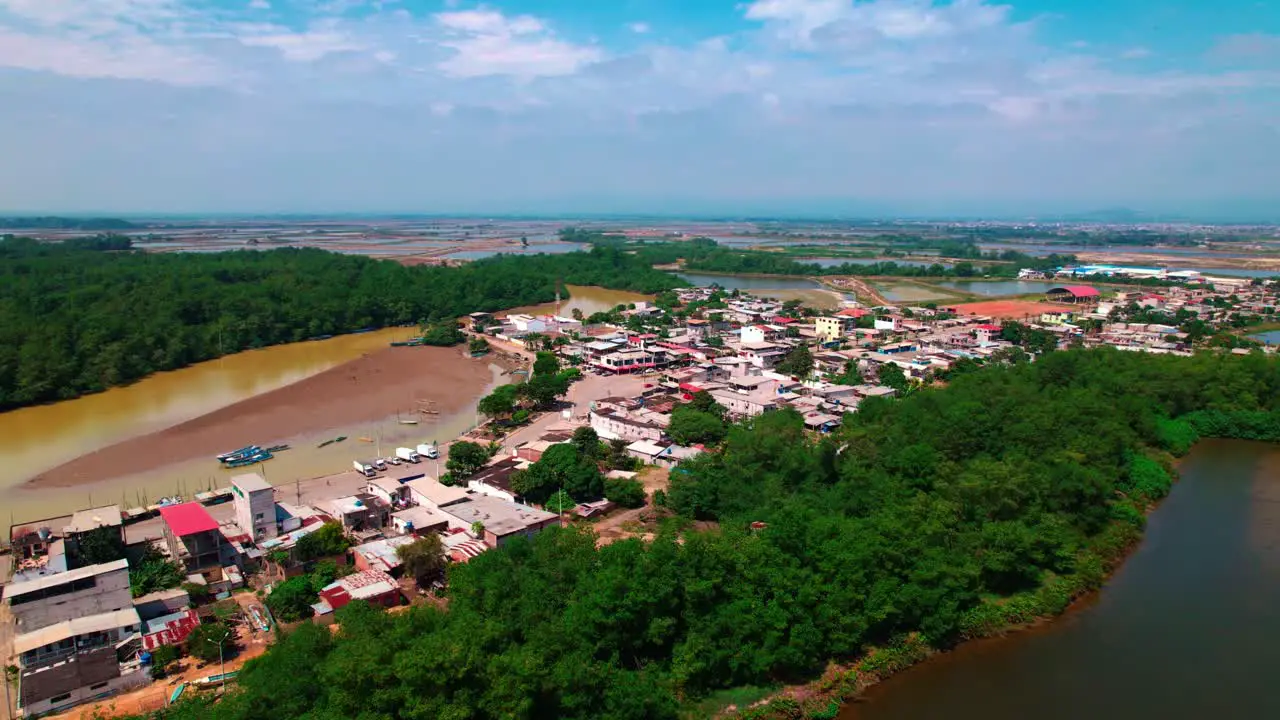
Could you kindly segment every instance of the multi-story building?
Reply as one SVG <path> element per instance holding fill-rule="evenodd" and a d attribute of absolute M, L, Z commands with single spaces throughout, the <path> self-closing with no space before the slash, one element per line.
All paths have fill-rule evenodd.
<path fill-rule="evenodd" d="M 225 544 L 218 524 L 203 506 L 195 501 L 161 508 L 160 512 L 164 521 L 163 532 L 165 541 L 173 560 L 177 562 L 190 574 L 222 566 L 222 556 Z"/>
<path fill-rule="evenodd" d="M 250 534 L 254 542 L 274 538 L 278 534 L 273 487 L 257 474 L 244 474 L 233 477 L 231 481 L 236 522 L 243 532 Z"/>
<path fill-rule="evenodd" d="M 136 658 L 143 624 L 131 600 L 127 561 L 123 559 L 12 583 L 4 591 L 15 625 L 14 651 L 18 673 L 18 702 L 23 717 L 34 717 L 66 709 L 87 701 L 147 683 L 149 678 Z"/>

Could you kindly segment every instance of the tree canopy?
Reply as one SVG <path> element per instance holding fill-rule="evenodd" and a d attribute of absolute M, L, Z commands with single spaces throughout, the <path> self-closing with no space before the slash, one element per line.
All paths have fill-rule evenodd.
<path fill-rule="evenodd" d="M 687 712 L 689 702 L 719 689 L 816 678 L 832 659 L 843 660 L 909 635 L 938 648 L 1065 608 L 1074 597 L 1101 584 L 1107 570 L 1140 535 L 1146 507 L 1170 490 L 1172 456 L 1205 435 L 1280 440 L 1280 358 L 1205 353 L 1189 358 L 1098 350 L 1049 353 L 1033 363 L 984 367 L 897 399 L 866 399 L 835 433 L 815 437 L 796 413 L 777 411 L 731 426 L 720 450 L 684 462 L 674 470 L 666 505 L 683 516 L 718 521 L 712 530 L 665 528 L 649 542 L 631 538 L 600 546 L 587 528 L 547 528 L 531 539 L 517 538 L 449 570 L 448 610 L 423 605 L 391 616 L 354 603 L 339 614 L 340 631 L 303 625 L 243 667 L 237 688 L 216 704 L 180 703 L 162 712 L 168 720 L 291 717 L 424 720 L 428 718 L 674 720 Z M 573 468 L 569 444 L 550 448 L 551 465 Z"/>
<path fill-rule="evenodd" d="M 499 256 L 456 267 L 404 266 L 395 262 L 309 249 L 207 253 L 149 253 L 129 250 L 128 239 L 110 236 L 82 242 L 44 243 L 25 238 L 0 239 L 0 410 L 73 397 L 134 381 L 153 372 L 172 369 L 247 349 L 379 327 L 426 323 L 431 341 L 450 345 L 461 340 L 453 319 L 474 311 L 494 311 L 553 300 L 557 281 L 653 293 L 676 286 L 679 280 L 616 248 L 602 247 L 564 255 Z"/>

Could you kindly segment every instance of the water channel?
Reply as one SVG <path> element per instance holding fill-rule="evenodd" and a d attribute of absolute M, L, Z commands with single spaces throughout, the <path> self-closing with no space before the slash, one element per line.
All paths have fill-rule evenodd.
<path fill-rule="evenodd" d="M 1280 446 L 1240 441 L 1205 441 L 1181 464 L 1181 482 L 1150 519 L 1143 543 L 1092 602 L 1040 629 L 964 646 L 871 689 L 864 701 L 844 707 L 840 720 L 968 720 L 1076 720 L 1080 718 L 1148 718 L 1200 720 L 1204 718 L 1280 718 L 1280 694 L 1274 691 L 1274 669 L 1280 665 L 1280 458 Z"/>
<path fill-rule="evenodd" d="M 31 476 L 107 446 L 167 428 L 320 373 L 416 334 L 415 328 L 395 328 L 248 351 L 169 372 L 158 373 L 133 384 L 63 402 L 0 413 L 0 507 L 17 520 L 54 516 L 89 505 L 90 495 L 96 504 L 123 502 L 134 506 L 142 493 L 152 500 L 181 491 L 188 496 L 211 485 L 224 485 L 231 475 L 210 458 L 70 488 L 53 487 L 36 489 L 21 486 Z M 476 420 L 471 410 L 452 416 L 439 416 L 421 427 L 400 425 L 395 418 L 353 427 L 341 422 L 331 435 L 350 434 L 351 442 L 318 452 L 310 438 L 261 467 L 274 483 L 344 470 L 349 464 L 356 436 L 382 437 L 384 455 L 394 451 L 396 441 L 449 440 Z M 281 428 L 281 439 L 289 435 L 288 428 Z M 375 454 L 370 446 L 361 452 Z"/>

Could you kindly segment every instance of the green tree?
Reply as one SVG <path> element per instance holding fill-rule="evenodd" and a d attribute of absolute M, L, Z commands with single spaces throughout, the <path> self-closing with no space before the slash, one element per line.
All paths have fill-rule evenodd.
<path fill-rule="evenodd" d="M 492 418 L 507 418 L 514 412 L 518 389 L 517 385 L 508 384 L 500 386 L 480 400 L 477 407 L 479 412 Z"/>
<path fill-rule="evenodd" d="M 909 382 L 903 370 L 895 364 L 890 362 L 886 362 L 879 365 L 877 369 L 879 384 L 889 387 L 900 393 L 905 393 L 910 386 Z"/>
<path fill-rule="evenodd" d="M 311 605 L 319 600 L 313 588 L 309 576 L 299 576 L 286 580 L 275 587 L 266 597 L 265 602 L 268 608 L 277 619 L 284 622 L 293 622 L 311 617 L 315 613 Z"/>
<path fill-rule="evenodd" d="M 466 339 L 456 322 L 449 320 L 440 322 L 426 324 L 421 328 L 423 344 L 434 346 L 451 346 L 460 344 Z"/>
<path fill-rule="evenodd" d="M 681 405 L 672 412 L 671 421 L 666 431 L 668 436 L 677 443 L 682 445 L 703 444 L 716 444 L 724 438 L 727 432 L 727 427 L 723 419 L 718 415 L 693 409 L 690 405 Z"/>
<path fill-rule="evenodd" d="M 321 558 L 343 554 L 350 546 L 350 541 L 346 536 L 342 525 L 334 520 L 325 523 L 318 529 L 301 537 L 295 546 L 298 557 L 303 562 L 308 562 Z"/>
<path fill-rule="evenodd" d="M 607 499 L 624 507 L 631 508 L 641 507 L 645 504 L 646 494 L 643 485 L 637 479 L 611 478 L 605 480 L 604 493 Z"/>
<path fill-rule="evenodd" d="M 814 365 L 813 357 L 807 346 L 802 345 L 794 348 L 778 363 L 776 370 L 780 373 L 800 378 L 806 377 L 812 373 Z"/>
<path fill-rule="evenodd" d="M 118 527 L 103 526 L 80 534 L 74 559 L 77 566 L 108 563 L 125 557 L 125 548 Z"/>
<path fill-rule="evenodd" d="M 555 492 L 562 489 L 579 502 L 594 500 L 601 497 L 603 489 L 603 477 L 593 458 L 581 456 L 572 444 L 556 444 L 547 449 L 539 460 L 524 471 L 513 474 L 511 481 L 513 490 L 527 501 L 542 505 Z"/>
<path fill-rule="evenodd" d="M 409 545 L 398 546 L 396 553 L 402 564 L 406 575 L 414 579 L 419 588 L 428 588 L 435 581 L 443 577 L 446 564 L 444 549 L 440 536 L 430 532 Z"/>
<path fill-rule="evenodd" d="M 576 429 L 573 434 L 570 443 L 582 457 L 598 460 L 601 453 L 601 442 L 599 436 L 595 430 L 589 426 L 583 426 Z"/>
<path fill-rule="evenodd" d="M 550 352 L 541 351 L 536 354 L 536 359 L 533 365 L 533 376 L 546 375 L 555 376 L 560 369 L 559 361 L 554 353 Z"/>
<path fill-rule="evenodd" d="M 152 545 L 148 545 L 140 558 L 131 564 L 129 575 L 131 593 L 133 597 L 139 597 L 156 591 L 178 587 L 185 579 L 185 575 L 177 565 L 171 562 Z"/>
<path fill-rule="evenodd" d="M 487 464 L 491 456 L 486 448 L 476 443 L 468 441 L 459 441 L 454 443 L 449 447 L 446 465 L 450 473 L 456 478 L 464 481 L 469 477 L 477 472 Z"/>
<path fill-rule="evenodd" d="M 188 652 L 192 656 L 207 662 L 217 661 L 220 656 L 220 641 L 223 656 L 233 650 L 235 645 L 235 635 L 229 627 L 219 622 L 198 624 L 191 632 L 186 641 Z"/>

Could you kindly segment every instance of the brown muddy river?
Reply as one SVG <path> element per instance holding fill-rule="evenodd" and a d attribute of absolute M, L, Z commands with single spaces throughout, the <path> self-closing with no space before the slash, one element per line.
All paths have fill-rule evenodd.
<path fill-rule="evenodd" d="M 870 691 L 866 699 L 843 709 L 840 720 L 1076 720 L 1084 718 L 1178 720 L 1280 718 L 1280 694 L 1275 691 L 1275 669 L 1280 666 L 1280 446 L 1238 441 L 1213 441 L 1201 443 L 1182 463 L 1180 484 L 1151 517 L 1144 542 L 1092 603 L 1042 629 L 966 646 L 896 677 Z"/>

